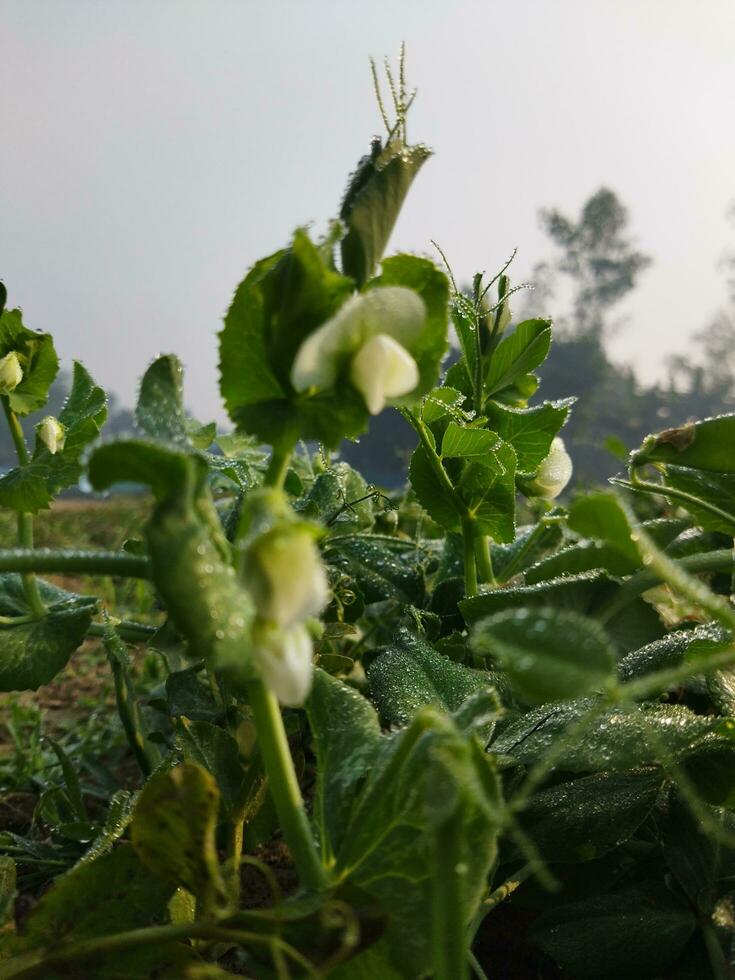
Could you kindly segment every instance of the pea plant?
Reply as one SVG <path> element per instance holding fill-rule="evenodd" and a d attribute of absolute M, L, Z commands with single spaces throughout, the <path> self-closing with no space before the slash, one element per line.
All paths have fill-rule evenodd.
<path fill-rule="evenodd" d="M 120 787 L 93 809 L 69 753 L 53 746 L 64 776 L 54 812 L 31 843 L 0 833 L 0 978 L 352 978 L 356 979 L 528 977 L 731 977 L 735 920 L 735 615 L 732 603 L 735 520 L 735 415 L 695 422 L 646 438 L 615 485 L 558 503 L 573 470 L 560 434 L 574 401 L 540 401 L 536 372 L 550 352 L 553 324 L 544 318 L 514 322 L 509 265 L 460 287 L 441 253 L 383 255 L 405 197 L 431 152 L 406 140 L 407 93 L 402 59 L 398 73 L 387 72 L 394 119 L 375 88 L 386 129 L 350 178 L 338 215 L 321 238 L 300 227 L 285 248 L 255 263 L 237 288 L 219 334 L 219 388 L 234 429 L 225 433 L 186 414 L 181 364 L 173 354 L 159 357 L 142 376 L 132 436 L 105 439 L 106 395 L 78 362 L 64 409 L 28 430 L 26 416 L 43 410 L 58 367 L 52 336 L 27 329 L 18 309 L 4 308 L 0 322 L 0 398 L 17 453 L 17 465 L 0 478 L 0 505 L 17 513 L 17 546 L 0 551 L 0 691 L 34 691 L 52 681 L 90 637 L 100 644 L 110 668 L 120 722 L 139 772 L 136 789 Z M 117 551 L 33 548 L 34 516 L 83 477 L 98 492 L 122 483 L 147 487 L 150 503 L 144 534 Z M 387 405 L 398 410 L 417 433 L 404 491 L 383 493 L 336 456 L 344 438 L 357 438 Z M 154 596 L 154 613 L 144 621 L 94 595 L 70 593 L 40 576 L 56 573 L 141 580 Z M 158 687 L 142 691 L 132 667 L 147 655 L 161 666 Z"/>

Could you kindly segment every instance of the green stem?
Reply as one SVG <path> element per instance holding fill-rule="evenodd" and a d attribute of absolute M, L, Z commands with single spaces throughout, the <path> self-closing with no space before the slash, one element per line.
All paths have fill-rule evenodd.
<path fill-rule="evenodd" d="M 273 447 L 270 461 L 264 477 L 264 485 L 279 488 L 283 486 L 295 445 L 295 441 L 290 447 L 286 449 Z"/>
<path fill-rule="evenodd" d="M 687 505 L 706 510 L 729 524 L 735 523 L 735 514 L 725 511 L 708 501 L 682 490 L 653 482 L 642 480 L 638 477 L 636 471 L 632 468 L 630 476 L 630 488 L 638 491 L 660 495 L 672 500 L 677 500 Z M 619 480 L 615 482 L 626 487 L 626 481 Z"/>
<path fill-rule="evenodd" d="M 149 776 L 158 760 L 145 742 L 142 723 L 126 662 L 128 657 L 127 650 L 122 640 L 114 628 L 108 625 L 105 635 L 104 642 L 113 676 L 117 710 L 130 747 L 145 779 Z"/>
<path fill-rule="evenodd" d="M 446 493 L 451 499 L 457 513 L 462 520 L 470 517 L 468 509 L 457 492 L 436 451 L 433 437 L 424 422 L 407 409 L 402 414 L 410 423 L 417 433 L 426 452 L 435 475 Z"/>
<path fill-rule="evenodd" d="M 502 582 L 507 582 L 517 574 L 522 568 L 527 557 L 534 547 L 549 525 L 542 518 L 533 529 L 526 537 L 523 543 L 502 569 Z"/>
<path fill-rule="evenodd" d="M 16 414 L 11 408 L 7 396 L 2 396 L 2 403 L 16 453 L 21 469 L 29 465 L 30 460 L 22 428 Z M 34 618 L 39 619 L 46 615 L 46 610 L 40 595 L 35 577 L 32 573 L 22 573 L 22 581 L 26 600 Z M 33 549 L 33 516 L 28 513 L 19 513 L 17 522 L 18 530 L 18 542 L 21 547 Z"/>
<path fill-rule="evenodd" d="M 603 624 L 617 614 L 638 596 L 661 583 L 664 579 L 653 569 L 643 569 L 624 582 L 620 588 L 607 603 L 601 606 L 595 613 L 595 617 Z M 675 561 L 683 570 L 692 574 L 732 570 L 735 559 L 735 552 L 726 548 L 714 551 L 686 556 Z"/>
<path fill-rule="evenodd" d="M 120 638 L 126 642 L 131 643 L 146 643 L 159 630 L 155 627 L 132 621 L 126 621 L 124 620 L 116 624 L 115 629 Z M 87 636 L 102 637 L 106 636 L 106 629 L 105 624 L 95 623 L 91 623 L 87 631 Z"/>
<path fill-rule="evenodd" d="M 248 695 L 256 727 L 258 740 L 271 792 L 282 830 L 303 885 L 308 889 L 315 891 L 323 890 L 326 884 L 326 872 L 320 860 L 302 798 L 291 755 L 280 709 L 275 695 L 260 681 L 252 681 L 248 686 Z"/>
<path fill-rule="evenodd" d="M 38 549 L 23 548 L 25 549 L 0 549 L 0 572 L 35 572 L 73 574 L 106 575 L 146 579 L 151 577 L 150 562 L 148 558 L 120 552 Z"/>
<path fill-rule="evenodd" d="M 462 841 L 463 829 L 459 819 L 448 819 L 435 832 L 435 873 L 433 881 L 432 906 L 433 914 L 432 933 L 433 955 L 433 980 L 463 980 L 467 977 L 468 955 L 466 933 L 465 908 L 466 904 L 464 882 L 466 871 L 462 866 Z"/>
<path fill-rule="evenodd" d="M 491 555 L 491 544 L 489 536 L 485 535 L 476 535 L 475 542 L 476 565 L 480 582 L 484 584 L 496 585 L 496 580 Z"/>
<path fill-rule="evenodd" d="M 477 595 L 478 589 L 478 582 L 475 549 L 475 527 L 473 522 L 469 519 L 465 519 L 462 524 L 464 563 L 465 595 L 469 597 Z"/>
<path fill-rule="evenodd" d="M 201 939 L 245 946 L 252 945 L 265 945 L 280 949 L 306 969 L 309 976 L 316 977 L 317 973 L 308 961 L 278 936 L 261 932 L 239 929 L 202 921 L 171 924 L 136 929 L 105 936 L 66 943 L 51 949 L 32 952 L 0 963 L 0 980 L 44 980 L 56 967 L 93 957 L 98 957 L 125 950 L 191 939 Z"/>

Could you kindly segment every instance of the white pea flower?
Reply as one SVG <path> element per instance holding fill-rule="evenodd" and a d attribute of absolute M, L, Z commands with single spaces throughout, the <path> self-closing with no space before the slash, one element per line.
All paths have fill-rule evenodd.
<path fill-rule="evenodd" d="M 284 706 L 297 707 L 303 704 L 310 691 L 312 680 L 312 638 L 306 625 L 299 624 L 286 629 L 280 628 L 273 623 L 259 622 L 253 630 L 253 655 L 261 678 Z"/>
<path fill-rule="evenodd" d="M 0 360 L 0 395 L 9 394 L 19 385 L 23 378 L 23 371 L 16 351 L 11 351 Z"/>
<path fill-rule="evenodd" d="M 350 367 L 349 377 L 352 384 L 362 395 L 370 414 L 377 415 L 384 409 L 387 400 L 407 394 L 417 387 L 419 380 L 419 374 L 417 364 L 406 349 L 386 334 L 377 334 L 365 343 L 353 358 Z"/>
<path fill-rule="evenodd" d="M 329 600 L 329 589 L 326 574 L 312 531 L 308 528 L 295 523 L 278 525 L 258 538 L 246 552 L 242 572 L 244 584 L 252 596 L 259 616 L 283 628 L 288 628 L 321 611 Z"/>
<path fill-rule="evenodd" d="M 552 442 L 549 453 L 540 465 L 538 472 L 535 477 L 527 486 L 527 495 L 554 499 L 560 494 L 570 480 L 573 469 L 572 461 L 567 452 L 562 438 L 557 436 Z"/>
<path fill-rule="evenodd" d="M 66 429 L 54 416 L 47 416 L 37 425 L 36 429 L 39 439 L 52 455 L 63 450 L 66 437 Z"/>
<path fill-rule="evenodd" d="M 333 388 L 341 374 L 345 374 L 362 396 L 370 413 L 378 415 L 388 400 L 410 393 L 419 384 L 419 371 L 410 350 L 422 332 L 425 324 L 426 310 L 423 300 L 413 290 L 398 286 L 385 286 L 349 298 L 332 318 L 307 337 L 297 352 L 291 371 L 291 380 L 296 392 Z"/>

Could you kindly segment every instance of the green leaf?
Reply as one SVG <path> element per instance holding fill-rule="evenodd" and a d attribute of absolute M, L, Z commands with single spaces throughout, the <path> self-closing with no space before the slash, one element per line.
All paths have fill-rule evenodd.
<path fill-rule="evenodd" d="M 663 775 L 657 768 L 625 771 L 602 772 L 568 781 L 536 793 L 521 813 L 521 825 L 547 862 L 584 862 L 594 860 L 629 839 L 652 810 L 663 782 Z"/>
<path fill-rule="evenodd" d="M 417 173 L 431 153 L 427 147 L 420 145 L 409 147 L 394 138 L 382 149 L 379 142 L 374 144 L 370 155 L 362 159 L 347 188 L 339 216 L 348 229 L 341 243 L 342 269 L 361 287 L 372 275 L 384 252 L 406 195 Z"/>
<path fill-rule="evenodd" d="M 172 886 L 185 888 L 210 909 L 212 901 L 221 900 L 225 891 L 218 863 L 215 836 L 219 804 L 219 791 L 213 777 L 199 765 L 187 763 L 168 771 L 155 773 L 145 785 L 137 801 L 131 827 L 131 839 L 136 852 L 147 869 Z"/>
<path fill-rule="evenodd" d="M 420 606 L 424 603 L 425 589 L 423 566 L 423 556 L 414 543 L 405 539 L 356 534 L 328 538 L 323 547 L 324 560 L 331 566 L 338 569 L 354 582 L 367 603 L 379 602 L 389 599 Z"/>
<path fill-rule="evenodd" d="M 581 901 L 558 906 L 542 914 L 533 927 L 531 937 L 560 967 L 579 980 L 618 980 L 622 977 L 638 980 L 667 976 L 696 927 L 694 913 L 688 905 L 669 890 L 663 882 L 649 881 L 612 893 L 591 896 Z"/>
<path fill-rule="evenodd" d="M 630 525 L 617 497 L 610 493 L 593 493 L 575 500 L 569 510 L 568 524 L 571 529 L 586 537 L 602 540 L 633 562 L 640 563 L 638 550 L 632 538 Z"/>
<path fill-rule="evenodd" d="M 361 475 L 345 462 L 338 462 L 325 472 L 318 475 L 307 495 L 295 505 L 295 509 L 301 514 L 324 525 L 334 533 L 345 533 L 369 530 L 374 525 L 374 508 L 370 489 Z"/>
<path fill-rule="evenodd" d="M 735 536 L 735 475 L 703 471 L 667 464 L 661 492 L 665 496 L 667 485 L 677 490 L 681 490 L 707 504 L 713 505 L 725 514 L 715 514 L 707 507 L 691 501 L 682 501 L 677 498 L 670 498 L 675 505 L 683 507 L 691 514 L 698 526 L 704 530 L 726 534 L 731 537 Z"/>
<path fill-rule="evenodd" d="M 164 355 L 156 359 L 147 369 L 142 379 L 135 414 L 136 425 L 143 434 L 153 441 L 188 448 L 192 445 L 188 431 L 183 405 L 183 370 L 180 362 L 175 355 Z"/>
<path fill-rule="evenodd" d="M 461 517 L 449 493 L 434 471 L 429 453 L 423 445 L 419 445 L 412 455 L 409 470 L 410 483 L 420 504 L 433 520 L 447 531 L 461 531 Z"/>
<path fill-rule="evenodd" d="M 200 667 L 196 665 L 182 670 L 174 671 L 167 676 L 165 684 L 168 712 L 173 717 L 183 716 L 194 721 L 213 721 L 220 715 L 220 711 L 208 686 L 199 679 Z"/>
<path fill-rule="evenodd" d="M 219 790 L 224 812 L 230 821 L 241 819 L 248 795 L 247 771 L 243 764 L 237 742 L 234 737 L 222 728 L 207 721 L 187 721 L 182 719 L 178 729 L 177 742 L 185 761 L 194 763 L 207 771 L 213 778 Z"/>
<path fill-rule="evenodd" d="M 133 809 L 138 795 L 125 790 L 117 790 L 110 799 L 104 824 L 99 832 L 75 866 L 76 867 L 98 860 L 101 856 L 110 852 L 115 844 L 124 834 L 132 819 Z"/>
<path fill-rule="evenodd" d="M 441 457 L 446 458 L 463 458 L 490 465 L 490 452 L 501 443 L 496 434 L 485 429 L 475 428 L 460 425 L 451 420 L 444 432 L 441 447 Z"/>
<path fill-rule="evenodd" d="M 725 415 L 693 423 L 689 423 L 679 428 L 670 429 L 655 435 L 648 436 L 639 449 L 632 454 L 631 461 L 634 466 L 657 462 L 721 473 L 735 473 L 735 415 Z"/>
<path fill-rule="evenodd" d="M 425 396 L 421 406 L 421 418 L 428 426 L 447 417 L 453 418 L 457 421 L 466 421 L 466 413 L 460 408 L 465 399 L 465 395 L 460 391 L 454 388 L 443 386 L 435 388 Z"/>
<path fill-rule="evenodd" d="M 2 640 L 2 655 L 0 659 L 0 691 L 35 690 L 52 680 L 66 664 L 72 654 L 84 640 L 97 604 L 97 599 L 71 593 L 39 580 L 39 591 L 49 613 L 42 618 L 28 623 L 0 626 L 0 636 Z M 29 614 L 20 575 L 5 573 L 0 576 L 0 616 L 24 616 Z"/>
<path fill-rule="evenodd" d="M 487 395 L 493 396 L 511 386 L 519 379 L 539 366 L 547 357 L 551 342 L 551 321 L 540 319 L 532 319 L 521 322 L 511 335 L 503 339 L 488 361 L 488 366 L 485 381 L 485 391 Z"/>
<path fill-rule="evenodd" d="M 33 457 L 29 465 L 12 469 L 0 479 L 0 504 L 20 512 L 34 513 L 48 506 L 53 497 L 61 490 L 76 484 L 83 471 L 81 458 L 88 445 L 97 438 L 107 416 L 105 391 L 98 387 L 81 363 L 75 362 L 71 391 L 59 415 L 59 420 L 67 431 L 63 449 L 53 455 L 38 439 Z"/>
<path fill-rule="evenodd" d="M 357 435 L 366 424 L 367 411 L 359 394 L 348 385 L 341 385 L 338 392 L 323 393 L 315 397 L 297 397 L 290 383 L 290 369 L 298 348 L 308 335 L 332 316 L 354 288 L 352 281 L 327 265 L 321 252 L 309 239 L 305 231 L 300 230 L 295 233 L 291 246 L 257 263 L 238 287 L 220 335 L 220 390 L 231 418 L 244 430 L 271 444 L 291 444 L 299 435 L 335 446 L 344 435 Z"/>
<path fill-rule="evenodd" d="M 23 377 L 19 385 L 7 396 L 11 409 L 19 415 L 24 416 L 44 406 L 48 398 L 48 392 L 58 372 L 58 360 L 51 335 L 39 333 L 30 330 L 23 325 L 20 309 L 9 310 L 5 309 L 0 316 L 0 359 L 12 350 L 18 353 L 23 371 Z"/>
<path fill-rule="evenodd" d="M 421 297 L 426 308 L 426 322 L 420 335 L 410 347 L 410 353 L 419 368 L 419 386 L 408 395 L 396 401 L 400 404 L 413 404 L 423 395 L 431 391 L 436 384 L 440 366 L 447 348 L 449 284 L 445 274 L 430 260 L 409 254 L 398 254 L 382 261 L 380 276 L 371 280 L 367 285 L 367 289 L 389 286 L 400 286 L 411 289 Z"/>
<path fill-rule="evenodd" d="M 485 672 L 468 668 L 437 652 L 429 643 L 405 629 L 400 629 L 392 645 L 372 662 L 368 670 L 371 696 L 386 726 L 405 726 L 422 706 L 439 705 L 449 711 L 457 711 L 472 695 L 493 690 L 490 678 Z M 491 732 L 487 725 L 481 736 L 487 739 Z"/>
<path fill-rule="evenodd" d="M 615 656 L 613 648 L 601 625 L 572 611 L 562 611 L 551 608 L 508 610 L 480 621 L 474 629 L 472 642 L 475 651 L 492 657 L 508 674 L 521 695 L 530 702 L 542 702 L 577 697 L 610 684 L 614 677 Z"/>
<path fill-rule="evenodd" d="M 437 822 L 449 816 L 462 828 L 459 859 L 466 869 L 463 880 L 467 910 L 475 907 L 486 886 L 486 875 L 495 856 L 500 817 L 499 788 L 495 772 L 475 738 L 461 734 L 451 719 L 433 708 L 422 708 L 408 727 L 382 741 L 381 750 L 374 758 L 359 796 L 354 804 L 335 866 L 336 876 L 370 895 L 389 915 L 388 927 L 378 947 L 385 950 L 391 966 L 407 978 L 428 973 L 431 964 L 432 900 Z"/>
<path fill-rule="evenodd" d="M 717 652 L 727 647 L 731 641 L 727 632 L 715 624 L 707 624 L 690 629 L 671 632 L 655 641 L 629 653 L 619 661 L 618 669 L 620 680 L 626 682 L 662 670 L 678 667 L 688 660 L 696 658 L 705 658 L 708 654 Z"/>
<path fill-rule="evenodd" d="M 457 489 L 473 516 L 477 533 L 490 536 L 495 542 L 506 543 L 513 542 L 515 535 L 515 486 L 516 456 L 512 447 L 502 441 L 493 449 L 489 464 L 472 462 L 464 465 L 457 484 Z"/>
<path fill-rule="evenodd" d="M 381 735 L 378 717 L 370 702 L 355 690 L 321 670 L 315 670 L 312 690 L 305 707 L 314 740 L 317 763 L 317 784 L 314 810 L 323 849 L 332 854 L 340 849 L 351 808 L 380 745 Z"/>
<path fill-rule="evenodd" d="M 512 445 L 517 457 L 517 467 L 519 474 L 530 476 L 535 473 L 543 460 L 548 456 L 552 441 L 568 418 L 574 399 L 568 399 L 563 401 L 547 402 L 532 408 L 521 408 L 505 407 L 497 403 L 489 402 L 485 408 L 489 428 L 498 433 L 504 441 Z"/>
<path fill-rule="evenodd" d="M 680 761 L 680 765 L 692 789 L 696 792 L 697 796 L 711 806 L 722 807 L 735 811 L 735 744 L 721 739 L 710 742 L 706 742 L 683 757 Z"/>
<path fill-rule="evenodd" d="M 572 772 L 590 772 L 598 770 L 629 769 L 662 761 L 659 749 L 663 742 L 670 757 L 676 758 L 691 750 L 707 737 L 713 738 L 723 727 L 722 719 L 697 715 L 683 706 L 646 703 L 606 709 L 589 722 L 572 744 L 566 745 L 556 761 L 556 770 Z M 510 756 L 522 765 L 532 765 L 550 750 L 572 725 L 577 725 L 596 705 L 593 699 L 581 699 L 563 704 L 538 706 L 507 726 L 491 745 L 491 751 Z"/>

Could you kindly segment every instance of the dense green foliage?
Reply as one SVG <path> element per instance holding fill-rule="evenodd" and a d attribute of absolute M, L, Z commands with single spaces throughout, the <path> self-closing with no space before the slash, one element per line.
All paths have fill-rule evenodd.
<path fill-rule="evenodd" d="M 325 977 L 360 980 L 513 976 L 727 978 L 732 960 L 735 838 L 735 610 L 731 602 L 735 524 L 735 415 L 651 434 L 633 453 L 615 488 L 556 503 L 572 472 L 560 433 L 574 409 L 571 398 L 530 403 L 553 338 L 549 319 L 514 320 L 507 266 L 490 281 L 478 273 L 468 293 L 457 288 L 448 265 L 409 255 L 382 256 L 403 200 L 428 151 L 405 144 L 406 94 L 402 66 L 390 80 L 397 120 L 352 177 L 338 223 L 319 241 L 300 228 L 285 249 L 255 264 L 236 291 L 220 336 L 220 390 L 236 431 L 225 435 L 186 417 L 181 366 L 173 354 L 157 358 L 142 378 L 132 437 L 105 439 L 102 393 L 81 365 L 59 418 L 44 419 L 29 453 L 20 419 L 44 404 L 57 367 L 51 339 L 25 329 L 18 310 L 1 314 L 0 390 L 19 464 L 0 479 L 0 502 L 17 515 L 19 548 L 0 551 L 0 691 L 33 691 L 53 680 L 91 635 L 102 640 L 120 722 L 138 773 L 123 784 L 80 767 L 70 745 L 35 746 L 34 759 L 12 773 L 17 788 L 54 763 L 61 775 L 27 833 L 0 833 L 0 978 Z M 97 490 L 132 481 L 151 491 L 143 529 L 116 549 L 34 549 L 33 516 L 83 473 Z M 394 405 L 417 436 L 406 487 L 387 496 L 329 453 L 346 436 L 359 435 L 384 405 Z M 38 573 L 107 576 L 143 582 L 147 613 L 130 619 L 130 597 L 73 592 L 36 577 Z M 461 356 L 441 373 L 451 323 Z M 508 932 L 521 950 L 508 966 Z"/>

